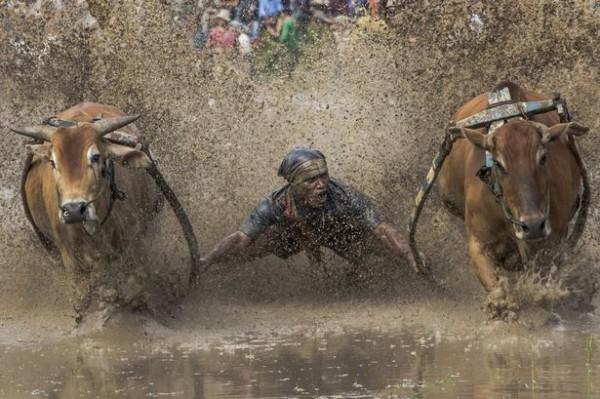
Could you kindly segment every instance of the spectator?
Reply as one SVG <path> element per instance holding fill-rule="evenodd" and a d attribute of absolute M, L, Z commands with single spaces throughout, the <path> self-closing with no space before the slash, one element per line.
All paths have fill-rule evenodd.
<path fill-rule="evenodd" d="M 238 21 L 235 20 L 230 23 L 230 27 L 234 28 L 238 33 L 237 40 L 238 50 L 242 56 L 247 56 L 252 52 L 251 39 L 248 34 L 248 28 Z"/>
<path fill-rule="evenodd" d="M 327 12 L 329 8 L 329 0 L 312 0 L 311 2 L 310 11 L 314 18 L 325 24 L 330 25 L 334 25 L 335 21 L 329 16 Z"/>
<path fill-rule="evenodd" d="M 206 43 L 208 37 L 209 31 L 209 25 L 211 17 L 215 14 L 216 10 L 212 8 L 208 8 L 208 9 L 198 16 L 198 27 L 196 32 L 192 40 L 195 48 L 199 49 L 203 48 Z"/>
<path fill-rule="evenodd" d="M 284 57 L 284 63 L 288 73 L 290 75 L 298 62 L 299 52 L 299 35 L 298 22 L 291 13 L 291 9 L 287 8 L 282 11 L 282 17 L 279 32 L 278 41 L 286 47 L 287 53 Z"/>
<path fill-rule="evenodd" d="M 292 0 L 292 14 L 296 21 L 301 34 L 305 34 L 305 29 L 310 19 L 311 13 L 310 8 L 309 1 L 305 0 Z"/>
<path fill-rule="evenodd" d="M 288 50 L 295 52 L 299 49 L 299 39 L 298 24 L 296 20 L 289 9 L 284 9 L 282 13 L 281 25 L 279 31 L 279 35 L 278 39 L 280 43 L 284 44 Z"/>
<path fill-rule="evenodd" d="M 264 26 L 268 33 L 272 38 L 277 38 L 279 34 L 280 25 L 280 21 L 278 20 L 276 16 L 271 16 L 264 19 Z"/>
<path fill-rule="evenodd" d="M 213 27 L 208 34 L 207 46 L 213 48 L 232 48 L 236 45 L 238 34 L 237 30 L 230 26 L 227 26 L 230 20 L 230 12 L 226 9 L 221 9 L 213 19 Z"/>
<path fill-rule="evenodd" d="M 329 10 L 333 16 L 342 15 L 346 15 L 348 12 L 348 0 L 329 0 Z"/>
<path fill-rule="evenodd" d="M 258 18 L 258 0 L 241 0 L 235 10 L 235 20 L 239 21 L 246 25 L 252 24 L 250 23 Z"/>
<path fill-rule="evenodd" d="M 369 5 L 369 9 L 370 15 L 372 18 L 378 18 L 379 16 L 379 0 L 368 0 Z"/>
<path fill-rule="evenodd" d="M 282 0 L 259 0 L 259 7 L 258 14 L 260 19 L 264 19 L 268 18 L 275 17 L 283 10 Z"/>

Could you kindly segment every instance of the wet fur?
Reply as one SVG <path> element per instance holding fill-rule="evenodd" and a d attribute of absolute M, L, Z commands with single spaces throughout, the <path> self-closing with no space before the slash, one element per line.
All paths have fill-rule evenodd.
<path fill-rule="evenodd" d="M 487 291 L 492 291 L 499 288 L 496 269 L 506 259 L 513 259 L 516 251 L 513 229 L 490 190 L 475 174 L 485 161 L 485 152 L 465 139 L 457 139 L 441 170 L 437 185 L 443 201 L 452 213 L 465 221 L 471 263 L 477 276 Z M 552 227 L 552 235 L 530 247 L 534 253 L 541 248 L 553 247 L 564 238 L 567 232 L 569 220 L 577 203 L 581 174 L 574 157 L 565 141 L 557 140 L 547 145 L 548 155 L 547 163 L 550 188 L 550 220 Z M 509 166 L 509 173 L 517 174 L 519 179 L 525 179 L 528 185 L 540 184 L 540 177 L 530 173 L 535 166 L 530 163 L 536 157 L 533 153 L 539 146 L 539 136 L 530 134 L 530 124 L 520 121 L 511 121 L 498 130 L 496 145 L 503 148 L 504 160 Z M 481 94 L 463 105 L 454 116 L 454 120 L 460 120 L 483 110 L 488 106 L 486 94 Z M 508 86 L 512 99 L 523 101 L 547 99 L 544 95 L 526 90 L 511 82 L 503 82 L 495 87 L 495 91 Z M 504 187 L 507 202 L 522 202 L 534 208 L 541 200 L 539 191 L 511 192 L 510 187 Z M 556 111 L 537 115 L 531 119 L 540 122 L 549 127 L 559 123 L 559 117 Z M 514 264 L 506 267 L 513 270 Z"/>
<path fill-rule="evenodd" d="M 160 202 L 159 193 L 151 180 L 142 169 L 130 170 L 115 164 L 115 174 L 118 187 L 126 193 L 127 197 L 124 201 L 117 201 L 110 216 L 97 234 L 93 236 L 88 235 L 81 224 L 62 224 L 59 219 L 56 192 L 56 183 L 50 163 L 43 159 L 35 159 L 28 175 L 25 185 L 28 204 L 35 222 L 46 236 L 51 238 L 59 251 L 66 269 L 73 273 L 80 292 L 75 295 L 88 296 L 87 286 L 93 284 L 89 279 L 91 271 L 100 272 L 123 254 L 141 249 L 140 241 L 147 227 L 148 222 L 157 211 L 156 204 Z M 93 141 L 103 152 L 103 140 L 95 139 L 90 128 L 83 128 L 78 130 L 66 129 L 66 133 L 55 134 L 52 139 L 52 145 L 56 156 L 64 159 L 69 170 L 61 171 L 61 177 L 68 182 L 82 178 L 81 168 L 87 168 L 86 150 Z M 57 114 L 58 118 L 88 123 L 94 116 L 113 117 L 125 115 L 113 107 L 91 103 L 82 103 Z M 97 214 L 100 220 L 107 214 L 111 190 L 107 187 L 96 203 Z M 121 129 L 137 134 L 137 128 L 131 124 Z M 100 184 L 108 184 L 103 178 Z"/>

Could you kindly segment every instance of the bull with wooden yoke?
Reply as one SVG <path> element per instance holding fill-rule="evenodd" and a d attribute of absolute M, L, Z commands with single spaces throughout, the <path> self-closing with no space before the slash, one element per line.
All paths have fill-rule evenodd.
<path fill-rule="evenodd" d="M 497 270 L 499 266 L 509 270 L 521 270 L 543 250 L 572 248 L 584 229 L 590 195 L 586 170 L 573 138 L 587 134 L 588 128 L 570 120 L 566 104 L 559 96 L 549 99 L 541 94 L 527 90 L 512 82 L 503 82 L 496 86 L 494 91 L 477 96 L 459 108 L 447 133 L 445 141 L 428 176 L 428 183 L 419 194 L 415 211 L 412 216 L 410 240 L 415 252 L 414 229 L 425 195 L 437 177 L 438 188 L 446 208 L 465 222 L 469 254 L 474 271 L 483 286 L 489 293 L 486 305 L 492 317 L 511 318 L 515 316 L 519 305 L 506 279 L 499 277 Z M 570 230 L 570 221 L 577 215 L 577 219 Z"/>
<path fill-rule="evenodd" d="M 134 122 L 139 116 L 126 116 L 115 107 L 92 103 L 81 103 L 57 114 L 41 125 L 23 128 L 11 128 L 14 132 L 35 139 L 34 143 L 28 145 L 31 154 L 27 161 L 22 183 L 23 202 L 26 214 L 42 242 L 49 248 L 56 247 L 65 267 L 74 276 L 75 306 L 80 315 L 92 304 L 101 309 L 110 309 L 119 305 L 144 306 L 145 296 L 144 288 L 149 280 L 145 265 L 143 238 L 151 220 L 159 211 L 163 203 L 160 191 L 152 182 L 152 176 L 171 204 L 183 223 L 184 231 L 192 235 L 188 239 L 193 263 L 198 259 L 196 240 L 183 210 L 157 170 Z"/>

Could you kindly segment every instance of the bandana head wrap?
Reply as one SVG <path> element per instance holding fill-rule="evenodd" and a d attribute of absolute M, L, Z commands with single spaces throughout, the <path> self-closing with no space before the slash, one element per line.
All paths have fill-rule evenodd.
<path fill-rule="evenodd" d="M 295 185 L 319 175 L 321 175 L 328 172 L 325 156 L 319 150 L 301 147 L 296 147 L 289 152 L 284 158 L 278 170 L 278 176 L 284 177 L 290 184 Z"/>

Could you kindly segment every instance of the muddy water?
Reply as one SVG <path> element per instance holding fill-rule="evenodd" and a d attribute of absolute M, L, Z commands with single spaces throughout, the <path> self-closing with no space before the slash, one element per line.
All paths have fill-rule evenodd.
<path fill-rule="evenodd" d="M 165 397 L 188 398 L 442 398 L 596 398 L 600 396 L 600 360 L 597 355 L 598 332 L 578 332 L 562 327 L 542 334 L 513 335 L 495 339 L 447 335 L 443 332 L 415 329 L 384 332 L 377 330 L 351 330 L 340 333 L 312 331 L 282 336 L 273 333 L 269 336 L 247 333 L 208 343 L 193 342 L 173 346 L 146 338 L 127 342 L 97 338 L 76 339 L 62 344 L 39 346 L 34 343 L 1 347 L 0 398 L 132 398 Z"/>

